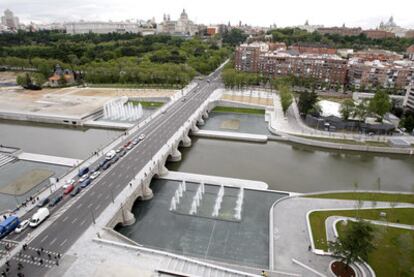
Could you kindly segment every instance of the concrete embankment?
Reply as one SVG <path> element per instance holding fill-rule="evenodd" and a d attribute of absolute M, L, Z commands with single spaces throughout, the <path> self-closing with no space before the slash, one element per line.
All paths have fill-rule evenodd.
<path fill-rule="evenodd" d="M 230 132 L 215 131 L 207 130 L 200 130 L 192 133 L 193 136 L 205 138 L 212 138 L 230 140 L 243 141 L 250 142 L 263 143 L 267 142 L 268 138 L 266 135 L 260 135 L 244 133 Z"/>
<path fill-rule="evenodd" d="M 31 153 L 22 152 L 18 154 L 17 153 L 16 157 L 21 160 L 32 161 L 50 164 L 62 165 L 72 167 L 77 165 L 83 162 L 82 160 L 76 159 L 46 155 Z"/>

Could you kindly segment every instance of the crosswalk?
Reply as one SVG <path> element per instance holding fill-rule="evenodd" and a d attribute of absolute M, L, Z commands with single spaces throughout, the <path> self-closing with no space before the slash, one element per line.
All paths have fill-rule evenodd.
<path fill-rule="evenodd" d="M 1 153 L 0 154 L 0 167 L 1 167 L 15 160 L 17 159 L 13 156 L 7 154 Z"/>

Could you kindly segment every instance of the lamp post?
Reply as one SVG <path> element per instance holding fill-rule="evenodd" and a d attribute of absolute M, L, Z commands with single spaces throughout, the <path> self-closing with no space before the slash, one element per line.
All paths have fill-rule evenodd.
<path fill-rule="evenodd" d="M 94 213 L 93 213 L 92 209 L 90 209 L 92 217 L 92 220 L 93 224 L 96 224 L 95 219 Z"/>

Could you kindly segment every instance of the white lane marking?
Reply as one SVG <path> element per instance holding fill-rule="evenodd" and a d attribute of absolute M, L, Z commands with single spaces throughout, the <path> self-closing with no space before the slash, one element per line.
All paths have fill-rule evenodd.
<path fill-rule="evenodd" d="M 85 218 L 80 224 L 82 226 L 85 224 L 86 220 Z"/>
<path fill-rule="evenodd" d="M 61 221 L 64 222 L 68 219 L 68 216 L 67 216 Z"/>
<path fill-rule="evenodd" d="M 51 246 L 56 242 L 57 238 L 55 238 L 48 244 Z"/>
<path fill-rule="evenodd" d="M 83 204 L 81 203 L 80 202 L 77 206 L 77 209 L 80 209 L 81 208 Z"/>
<path fill-rule="evenodd" d="M 96 206 L 95 208 L 96 212 L 100 207 L 101 205 L 100 204 Z"/>
<path fill-rule="evenodd" d="M 71 223 L 74 224 L 77 220 L 77 218 L 74 218 Z"/>
<path fill-rule="evenodd" d="M 46 240 L 48 236 L 47 234 L 41 241 L 42 242 Z"/>
<path fill-rule="evenodd" d="M 91 203 L 86 207 L 90 208 L 93 204 Z"/>
<path fill-rule="evenodd" d="M 62 246 L 67 242 L 67 239 L 66 239 L 59 245 Z"/>

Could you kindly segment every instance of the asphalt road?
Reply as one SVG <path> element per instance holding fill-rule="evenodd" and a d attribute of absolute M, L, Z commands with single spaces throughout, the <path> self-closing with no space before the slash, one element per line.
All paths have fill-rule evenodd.
<path fill-rule="evenodd" d="M 93 222 L 94 218 L 98 217 L 106 207 L 112 203 L 112 198 L 117 196 L 129 183 L 133 178 L 153 157 L 211 94 L 215 89 L 221 86 L 218 77 L 221 72 L 217 71 L 211 76 L 200 82 L 198 86 L 185 96 L 186 101 L 177 100 L 165 113 L 161 114 L 135 133 L 133 138 L 145 133 L 145 139 L 133 148 L 122 158 L 105 171 L 76 197 L 65 196 L 63 201 L 56 207 L 52 208 L 50 218 L 42 224 L 51 224 L 29 243 L 29 249 L 22 252 L 22 256 L 16 255 L 10 258 L 9 276 L 17 276 L 17 272 L 23 272 L 27 276 L 44 276 L 51 267 L 56 266 L 55 256 L 65 253 L 72 245 Z M 12 234 L 7 237 L 7 241 L 23 241 L 29 233 L 34 231 L 29 228 L 19 235 Z M 19 261 L 25 268 L 18 271 L 17 266 Z M 37 252 L 41 248 L 45 249 L 39 257 Z M 131 138 L 127 138 L 119 147 L 123 146 Z M 52 197 L 63 192 L 59 189 Z M 0 272 L 7 270 L 5 265 L 0 270 Z M 27 217 L 31 216 L 30 212 Z"/>

